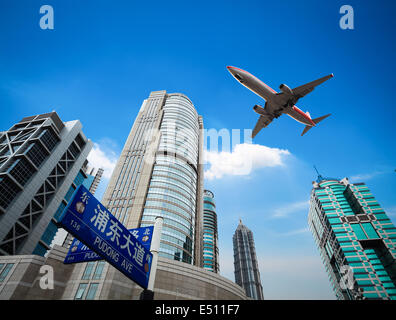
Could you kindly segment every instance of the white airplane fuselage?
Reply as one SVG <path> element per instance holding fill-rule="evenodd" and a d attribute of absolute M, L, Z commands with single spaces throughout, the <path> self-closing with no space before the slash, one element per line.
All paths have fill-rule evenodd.
<path fill-rule="evenodd" d="M 305 113 L 296 106 L 291 100 L 292 94 L 288 95 L 286 90 L 282 92 L 287 94 L 279 94 L 274 90 L 253 75 L 246 71 L 238 68 L 229 66 L 227 68 L 234 77 L 243 85 L 247 88 L 261 97 L 268 102 L 267 111 L 271 113 L 278 113 L 277 117 L 283 113 L 288 115 L 297 121 L 306 125 L 311 126 L 315 126 L 315 124 L 308 113 Z M 253 109 L 259 114 L 261 114 L 259 109 Z"/>

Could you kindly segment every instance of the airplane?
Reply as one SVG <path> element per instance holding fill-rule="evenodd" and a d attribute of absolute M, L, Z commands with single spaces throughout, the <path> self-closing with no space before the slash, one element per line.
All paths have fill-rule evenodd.
<path fill-rule="evenodd" d="M 308 112 L 304 112 L 295 105 L 298 100 L 314 90 L 316 86 L 335 76 L 332 74 L 328 75 L 319 79 L 300 86 L 293 89 L 291 89 L 286 85 L 282 83 L 279 87 L 281 91 L 277 92 L 248 72 L 239 68 L 231 66 L 227 66 L 227 68 L 234 78 L 247 88 L 261 97 L 266 101 L 264 108 L 259 105 L 254 105 L 253 110 L 260 115 L 259 119 L 252 132 L 252 139 L 256 136 L 261 129 L 266 127 L 271 123 L 274 118 L 277 118 L 284 113 L 288 115 L 297 121 L 306 125 L 301 135 L 302 136 L 319 122 L 331 115 L 329 114 L 314 119 L 313 120 Z"/>

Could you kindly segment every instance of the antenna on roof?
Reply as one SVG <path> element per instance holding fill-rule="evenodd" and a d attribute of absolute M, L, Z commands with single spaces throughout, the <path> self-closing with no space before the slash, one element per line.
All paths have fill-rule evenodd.
<path fill-rule="evenodd" d="M 313 166 L 318 176 L 318 177 L 317 181 L 321 181 L 324 180 L 323 176 L 321 175 L 315 165 Z"/>

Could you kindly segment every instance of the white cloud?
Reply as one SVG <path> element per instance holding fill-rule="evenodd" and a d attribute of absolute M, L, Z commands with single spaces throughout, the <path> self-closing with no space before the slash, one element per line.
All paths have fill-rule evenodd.
<path fill-rule="evenodd" d="M 393 207 L 385 208 L 384 209 L 385 213 L 389 216 L 394 217 L 396 217 L 396 206 Z"/>
<path fill-rule="evenodd" d="M 301 201 L 297 202 L 294 202 L 276 209 L 271 217 L 276 218 L 284 218 L 294 213 L 304 211 L 308 212 L 309 206 L 309 201 Z"/>
<path fill-rule="evenodd" d="M 277 236 L 290 236 L 302 234 L 307 233 L 311 232 L 310 231 L 308 227 L 307 227 L 305 228 L 304 228 L 293 230 L 286 232 L 282 233 L 278 233 Z"/>
<path fill-rule="evenodd" d="M 386 173 L 385 171 L 374 171 L 376 172 L 362 174 L 358 174 L 350 177 L 349 179 L 352 183 L 355 182 L 363 182 L 371 179 L 379 175 Z"/>
<path fill-rule="evenodd" d="M 89 162 L 90 167 L 100 168 L 104 168 L 103 179 L 110 179 L 112 173 L 116 165 L 118 158 L 118 156 L 115 151 L 110 148 L 105 144 L 94 143 L 93 147 L 87 158 Z"/>
<path fill-rule="evenodd" d="M 242 144 L 235 145 L 234 151 L 230 152 L 222 151 L 223 152 L 211 151 L 205 151 L 205 163 L 209 164 L 210 168 L 205 173 L 205 178 L 210 180 L 215 179 L 219 179 L 226 175 L 249 175 L 254 170 L 259 168 L 280 166 L 284 165 L 283 160 L 284 156 L 290 155 L 289 151 L 276 148 L 272 148 L 256 144 L 249 144 L 246 143 Z"/>

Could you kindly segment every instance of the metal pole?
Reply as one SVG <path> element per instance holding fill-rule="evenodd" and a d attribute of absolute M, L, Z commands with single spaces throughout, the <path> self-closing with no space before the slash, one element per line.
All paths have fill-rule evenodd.
<path fill-rule="evenodd" d="M 154 286 L 156 275 L 158 260 L 158 254 L 160 246 L 161 233 L 162 231 L 163 219 L 161 216 L 157 216 L 155 221 L 153 235 L 151 244 L 150 251 L 153 255 L 152 260 L 150 275 L 147 289 L 142 292 L 141 296 L 141 300 L 153 300 L 154 294 Z"/>

